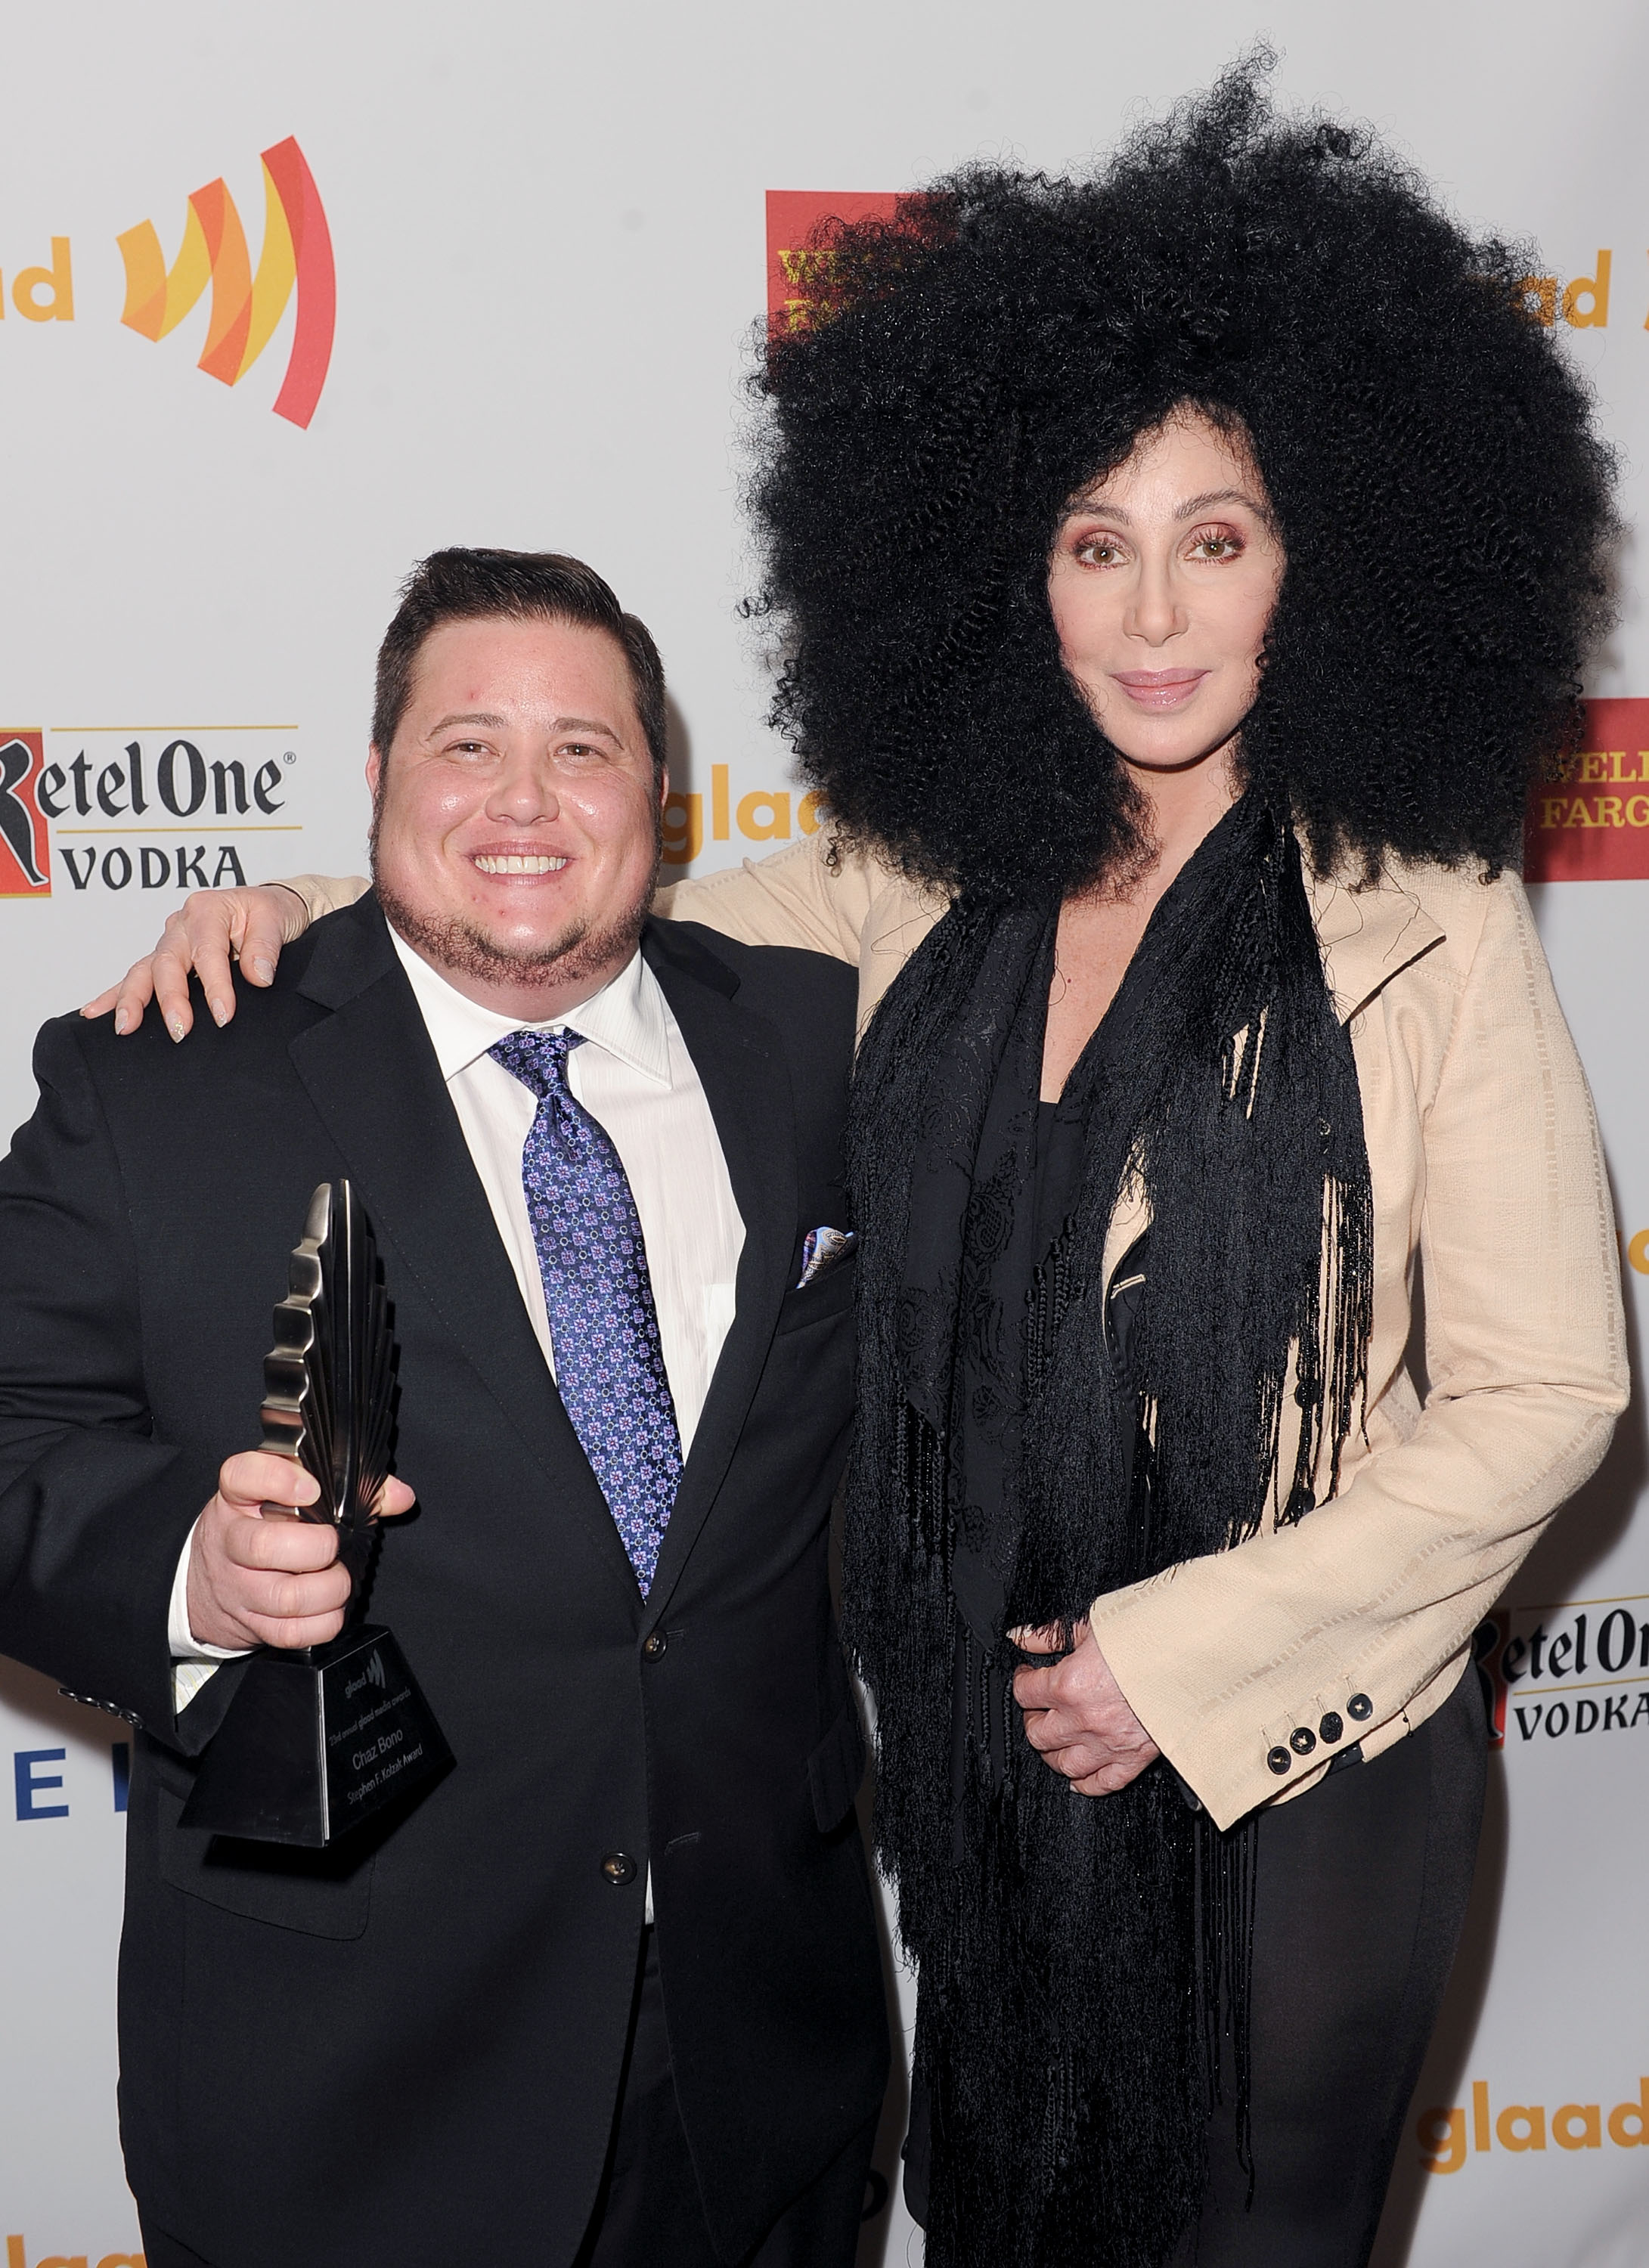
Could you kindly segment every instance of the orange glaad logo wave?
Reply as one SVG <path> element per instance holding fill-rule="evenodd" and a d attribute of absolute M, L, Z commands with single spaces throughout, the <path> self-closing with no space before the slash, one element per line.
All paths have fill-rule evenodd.
<path fill-rule="evenodd" d="M 117 238 L 127 273 L 122 323 L 156 342 L 173 330 L 211 285 L 210 319 L 198 367 L 230 387 L 236 385 L 263 352 L 296 291 L 297 308 L 291 354 L 274 412 L 304 429 L 314 414 L 328 369 L 335 324 L 335 276 L 329 230 L 313 177 L 294 136 L 261 152 L 265 194 L 265 231 L 255 274 L 238 208 L 221 177 L 190 195 L 182 244 L 169 269 L 153 224 L 145 220 Z"/>

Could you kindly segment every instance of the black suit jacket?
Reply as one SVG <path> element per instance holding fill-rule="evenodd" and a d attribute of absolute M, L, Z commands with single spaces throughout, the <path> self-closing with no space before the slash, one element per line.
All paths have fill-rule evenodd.
<path fill-rule="evenodd" d="M 41 1102 L 0 1170 L 0 1649 L 132 1714 L 135 1744 L 121 1978 L 121 2128 L 131 2183 L 145 2214 L 209 2259 L 247 2268 L 396 2268 L 409 2261 L 569 2262 L 591 2210 L 615 2103 L 651 1861 L 663 1985 L 682 2114 L 718 2246 L 736 2258 L 877 2109 L 886 2073 L 885 1997 L 854 1804 L 863 1745 L 827 1594 L 827 1524 L 850 1416 L 850 1264 L 795 1290 L 806 1228 L 844 1221 L 840 1145 L 852 1036 L 851 972 L 806 952 L 740 946 L 685 924 L 650 924 L 644 945 L 704 1083 L 746 1228 L 736 1307 L 646 1602 L 548 1374 L 383 918 L 370 899 L 316 925 L 231 1024 L 174 1049 L 153 1018 L 131 1039 L 70 1017 L 45 1027 L 36 1054 Z M 370 1609 L 395 1631 L 455 1754 L 456 1769 L 409 1813 L 320 1857 L 217 1842 L 177 1824 L 197 1756 L 233 1694 L 234 1666 L 174 1718 L 166 1623 L 174 1564 L 225 1454 L 252 1443 L 273 1304 L 314 1184 L 345 1174 L 355 1180 L 380 1246 L 401 1350 L 397 1468 L 418 1489 L 418 1510 L 383 1535 Z M 611 1853 L 635 1859 L 627 1883 L 602 1871 Z"/>

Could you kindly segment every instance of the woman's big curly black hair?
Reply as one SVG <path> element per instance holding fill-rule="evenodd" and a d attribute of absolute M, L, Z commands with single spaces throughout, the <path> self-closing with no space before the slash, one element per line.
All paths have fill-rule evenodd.
<path fill-rule="evenodd" d="M 1377 869 L 1386 857 L 1515 863 L 1528 784 L 1579 747 L 1581 665 L 1607 623 L 1612 460 L 1591 428 L 1588 392 L 1523 303 L 1528 253 L 1464 232 L 1367 130 L 1272 115 L 1262 53 L 1136 137 L 1101 173 L 1079 180 L 975 166 L 903 202 L 893 222 L 823 225 L 812 328 L 769 341 L 756 387 L 767 407 L 755 506 L 766 551 L 763 595 L 788 649 L 774 713 L 845 835 L 874 842 L 917 880 L 993 895 L 1038 894 L 1125 872 L 1141 857 L 1137 800 L 1061 661 L 1045 593 L 1050 547 L 1067 503 L 1182 401 L 1241 423 L 1277 512 L 1288 563 L 1241 750 L 1247 777 L 1296 817 L 1317 865 Z"/>

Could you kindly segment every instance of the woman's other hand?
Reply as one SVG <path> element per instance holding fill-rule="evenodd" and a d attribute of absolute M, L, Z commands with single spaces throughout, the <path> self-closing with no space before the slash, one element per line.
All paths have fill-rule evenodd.
<path fill-rule="evenodd" d="M 1050 1766 L 1069 1779 L 1077 1792 L 1092 1796 L 1108 1794 L 1123 1788 L 1159 1756 L 1159 1749 L 1124 1697 L 1085 1619 L 1076 1629 L 1072 1650 L 1048 1668 L 1020 1667 L 1014 1675 L 1014 1696 L 1024 1714 L 1027 1739 Z M 1063 1644 L 1057 1627 L 1011 1632 L 1013 1641 L 1027 1652 L 1054 1652 Z"/>
<path fill-rule="evenodd" d="M 220 1027 L 233 1018 L 236 1005 L 231 959 L 238 958 L 247 980 L 264 988 L 272 983 L 282 946 L 302 934 L 310 918 L 304 900 L 283 884 L 191 893 L 180 910 L 169 917 L 155 952 L 135 963 L 123 979 L 83 1006 L 82 1015 L 92 1019 L 114 1009 L 116 1033 L 135 1033 L 151 998 L 157 1002 L 171 1038 L 180 1042 L 193 1027 L 189 978 L 192 969 L 199 978 L 210 1012 Z"/>

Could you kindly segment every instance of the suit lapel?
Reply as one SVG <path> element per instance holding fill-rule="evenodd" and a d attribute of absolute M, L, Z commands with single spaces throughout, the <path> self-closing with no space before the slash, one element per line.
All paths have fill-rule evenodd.
<path fill-rule="evenodd" d="M 392 1297 L 398 1280 L 412 1279 L 539 1463 L 556 1475 L 562 1499 L 598 1535 L 602 1556 L 633 1612 L 640 1611 L 635 1578 L 613 1520 L 555 1388 L 445 1086 L 423 1022 L 375 903 L 369 897 L 328 923 L 299 987 L 305 996 L 332 1011 L 291 1043 L 292 1064 L 358 1184 L 385 1260 Z"/>
<path fill-rule="evenodd" d="M 659 1619 L 714 1502 L 739 1440 L 769 1351 L 795 1255 L 797 1191 L 794 1115 L 788 1069 L 770 1024 L 737 1004 L 737 976 L 706 947 L 669 925 L 649 923 L 643 951 L 659 982 L 705 1091 L 745 1230 L 737 1279 L 735 1312 L 693 1441 L 645 1609 L 649 1623 Z"/>

